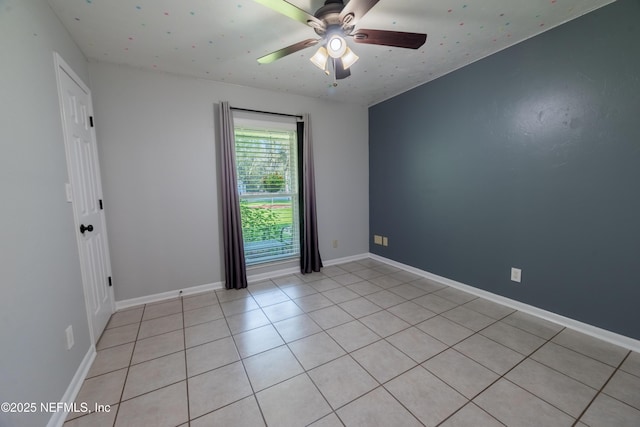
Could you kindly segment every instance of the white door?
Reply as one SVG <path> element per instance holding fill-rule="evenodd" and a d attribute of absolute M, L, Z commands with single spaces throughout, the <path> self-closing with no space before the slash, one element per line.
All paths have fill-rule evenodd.
<path fill-rule="evenodd" d="M 91 94 L 87 87 L 62 59 L 55 53 L 55 60 L 68 170 L 72 193 L 72 201 L 80 259 L 85 298 L 92 337 L 92 343 L 96 343 L 104 329 L 114 308 L 110 277 L 110 264 L 102 199 L 102 193 L 96 140 L 93 126 Z"/>

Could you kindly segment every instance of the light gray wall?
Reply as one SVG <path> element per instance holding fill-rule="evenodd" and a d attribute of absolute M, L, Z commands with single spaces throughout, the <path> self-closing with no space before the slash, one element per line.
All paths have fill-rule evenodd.
<path fill-rule="evenodd" d="M 61 399 L 91 344 L 83 293 L 71 204 L 66 203 L 64 185 L 68 180 L 52 51 L 57 51 L 86 82 L 88 77 L 86 61 L 47 4 L 40 0 L 0 0 L 0 196 L 0 263 L 2 296 L 0 302 L 0 402 L 55 402 Z M 41 413 L 20 415 L 0 413 L 0 425 L 23 426 L 46 425 L 51 414 Z M 75 334 L 75 346 L 68 352 L 66 348 L 65 328 L 72 324 Z"/>
<path fill-rule="evenodd" d="M 321 256 L 327 260 L 368 252 L 368 115 L 366 107 L 332 103 L 316 99 L 158 73 L 98 62 L 89 64 L 99 147 L 116 301 L 223 281 L 221 235 L 219 223 L 219 195 L 214 104 L 227 100 L 232 106 L 286 113 L 310 113 L 314 142 Z M 338 248 L 331 247 L 334 239 L 338 239 Z"/>

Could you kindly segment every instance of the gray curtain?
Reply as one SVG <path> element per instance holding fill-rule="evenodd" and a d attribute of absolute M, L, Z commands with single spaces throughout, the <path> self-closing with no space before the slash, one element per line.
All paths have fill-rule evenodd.
<path fill-rule="evenodd" d="M 301 272 L 305 274 L 319 271 L 323 267 L 318 246 L 317 215 L 316 204 L 315 179 L 311 133 L 310 120 L 309 114 L 304 114 L 302 122 L 298 122 L 297 128 L 298 138 L 298 151 L 300 170 L 300 195 L 301 199 L 300 220 L 301 258 Z"/>
<path fill-rule="evenodd" d="M 238 288 L 247 288 L 247 282 L 241 220 L 236 171 L 234 129 L 232 113 L 228 102 L 221 102 L 219 109 L 219 119 L 221 150 L 221 178 L 223 234 L 224 252 L 225 285 L 227 289 Z"/>

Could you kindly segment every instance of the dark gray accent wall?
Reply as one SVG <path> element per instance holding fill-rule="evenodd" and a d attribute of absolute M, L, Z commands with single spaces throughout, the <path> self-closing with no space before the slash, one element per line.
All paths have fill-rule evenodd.
<path fill-rule="evenodd" d="M 621 0 L 373 107 L 369 111 L 370 157 L 370 252 L 377 254 L 469 285 L 637 339 L 640 338 L 640 54 L 640 1 Z M 510 282 L 510 267 L 522 268 L 522 284 Z M 373 234 L 388 236 L 389 247 L 373 244 Z"/>

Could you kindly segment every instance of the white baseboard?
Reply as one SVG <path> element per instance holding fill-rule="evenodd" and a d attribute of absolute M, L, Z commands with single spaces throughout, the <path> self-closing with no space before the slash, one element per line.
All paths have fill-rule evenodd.
<path fill-rule="evenodd" d="M 300 272 L 300 267 L 288 267 L 290 268 L 285 268 L 267 272 L 256 274 L 249 275 L 247 278 L 249 284 L 273 278 L 289 275 L 295 274 Z"/>
<path fill-rule="evenodd" d="M 183 296 L 221 289 L 225 286 L 221 282 L 207 284 L 194 286 L 178 290 L 169 291 L 125 300 L 115 301 L 116 311 L 131 307 L 157 302 L 159 302 Z"/>
<path fill-rule="evenodd" d="M 95 346 L 92 345 L 88 352 L 87 352 L 60 401 L 70 406 L 75 400 L 94 360 L 96 356 L 96 351 Z M 61 427 L 66 419 L 68 412 L 64 411 L 59 411 L 53 413 L 47 424 L 47 427 Z"/>
<path fill-rule="evenodd" d="M 208 284 L 194 286 L 178 290 L 171 291 L 118 301 L 115 304 L 116 311 L 136 306 L 163 301 L 179 297 L 210 291 L 220 290 L 224 288 L 224 282 L 217 282 Z M 292 274 L 299 273 L 300 267 L 290 267 L 268 272 L 251 275 L 247 277 L 249 283 L 260 281 Z M 350 262 L 368 258 L 370 254 L 365 253 L 357 255 L 334 259 L 324 262 L 323 265 L 328 266 Z"/>
<path fill-rule="evenodd" d="M 377 255 L 369 253 L 365 253 L 356 255 L 324 261 L 326 267 L 370 258 L 418 275 L 444 285 L 453 287 L 500 304 L 578 331 L 610 343 L 635 351 L 640 353 L 640 341 L 623 335 L 619 334 L 527 304 L 499 295 L 441 276 Z M 223 281 L 209 284 L 195 286 L 183 289 L 155 294 L 116 302 L 116 311 L 139 305 L 162 301 L 182 296 L 222 289 L 225 287 Z M 300 271 L 298 267 L 291 267 L 248 276 L 248 282 L 255 282 L 297 273 Z"/>
<path fill-rule="evenodd" d="M 301 268 L 297 266 L 267 272 L 248 276 L 248 282 L 250 283 L 284 276 L 299 273 Z M 334 265 L 346 263 L 368 258 L 370 254 L 366 253 L 361 254 L 324 261 L 323 262 L 323 266 L 328 267 Z"/>
<path fill-rule="evenodd" d="M 373 254 L 369 254 L 370 258 L 418 275 L 444 285 L 450 286 L 497 303 L 535 316 L 562 326 L 567 327 L 618 346 L 640 353 L 640 341 L 623 335 L 619 334 L 588 324 L 524 303 L 508 298 L 450 279 L 407 265 Z"/>
<path fill-rule="evenodd" d="M 329 260 L 325 262 L 323 260 L 323 265 L 328 267 L 334 265 L 347 263 L 369 258 L 371 254 L 367 253 L 363 253 L 361 254 Z"/>
<path fill-rule="evenodd" d="M 566 317 L 508 298 L 441 276 L 370 253 L 366 253 L 347 257 L 335 259 L 324 262 L 325 267 L 370 258 L 442 284 L 455 288 L 543 319 L 578 331 L 610 343 L 640 353 L 640 341 Z M 61 401 L 70 405 L 74 402 L 88 372 L 96 356 L 95 346 L 91 346 L 78 368 Z M 175 298 L 180 295 L 180 291 L 176 290 L 116 302 L 116 309 L 119 310 L 133 306 Z M 251 276 L 247 279 L 251 282 L 297 273 L 299 268 L 288 268 Z M 222 282 L 208 284 L 190 287 L 182 290 L 182 296 L 225 288 Z M 53 414 L 46 427 L 62 427 L 68 413 L 61 411 Z"/>

